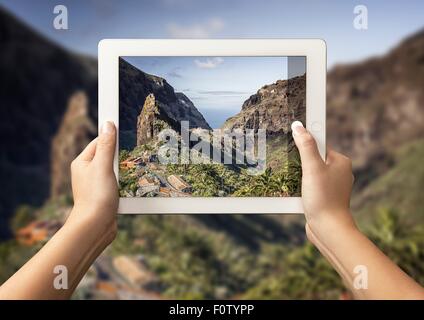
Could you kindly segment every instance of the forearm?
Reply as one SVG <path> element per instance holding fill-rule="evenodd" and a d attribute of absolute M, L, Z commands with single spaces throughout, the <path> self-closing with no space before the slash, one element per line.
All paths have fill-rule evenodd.
<path fill-rule="evenodd" d="M 86 223 L 82 221 L 68 221 L 37 254 L 29 261 L 5 283 L 0 288 L 0 299 L 66 299 L 70 297 L 83 276 L 96 258 L 104 249 L 110 241 L 110 235 L 102 230 L 90 230 L 90 224 Z M 54 287 L 54 279 L 59 275 L 54 273 L 54 268 L 59 265 L 66 266 L 67 272 L 67 280 L 68 284 L 67 289 L 58 289 Z"/>
<path fill-rule="evenodd" d="M 365 236 L 353 225 L 351 226 L 339 225 L 328 223 L 326 227 L 320 226 L 319 227 L 309 226 L 309 236 L 313 238 L 312 241 L 321 252 L 333 266 L 340 275 L 345 283 L 357 299 L 424 299 L 424 289 L 414 281 L 397 266 L 386 256 Z M 367 288 L 355 287 L 355 277 L 367 276 Z M 361 274 L 355 273 L 355 268 L 359 266 L 364 266 L 367 274 Z"/>

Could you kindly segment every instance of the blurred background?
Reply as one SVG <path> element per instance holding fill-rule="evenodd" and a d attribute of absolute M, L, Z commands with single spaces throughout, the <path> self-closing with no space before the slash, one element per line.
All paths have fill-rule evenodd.
<path fill-rule="evenodd" d="M 52 236 L 63 223 L 72 205 L 69 163 L 97 133 L 97 43 L 102 38 L 323 38 L 328 46 L 327 107 L 327 133 L 329 146 L 352 157 L 356 179 L 352 203 L 352 211 L 359 226 L 377 245 L 417 281 L 424 285 L 424 167 L 422 163 L 424 156 L 424 3 L 420 1 L 286 1 L 163 0 L 151 1 L 58 1 L 1 0 L 0 9 L 0 284 L 10 276 Z M 279 216 L 250 215 L 150 216 L 119 217 L 119 232 L 116 240 L 94 264 L 78 288 L 74 299 L 161 299 L 168 298 L 191 299 L 351 299 L 337 275 L 319 254 L 304 238 L 304 217 L 291 215 Z M 368 8 L 368 30 L 354 28 L 354 7 L 361 4 Z M 57 15 L 53 11 L 58 3 L 67 6 L 68 29 L 55 29 L 53 21 Z"/>

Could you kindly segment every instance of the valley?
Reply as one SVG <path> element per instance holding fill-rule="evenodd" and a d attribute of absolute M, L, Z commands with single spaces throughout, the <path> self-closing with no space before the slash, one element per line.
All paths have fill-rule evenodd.
<path fill-rule="evenodd" d="M 143 105 L 136 119 L 132 116 L 133 126 L 126 122 L 120 142 L 120 195 L 126 197 L 184 197 L 189 196 L 210 197 L 233 196 L 237 197 L 260 196 L 274 197 L 289 196 L 300 196 L 300 162 L 290 131 L 290 123 L 296 119 L 305 120 L 306 84 L 305 75 L 263 86 L 241 105 L 241 111 L 224 122 L 222 128 L 212 130 L 204 118 L 187 96 L 174 90 L 165 79 L 144 73 L 120 58 L 120 79 L 126 79 L 131 75 L 132 81 L 123 81 L 120 85 L 120 93 L 127 96 L 127 92 L 137 92 L 144 88 L 145 99 L 131 102 L 134 110 Z M 127 120 L 130 107 L 126 100 L 120 101 L 122 118 Z M 162 136 L 163 132 L 173 132 L 165 140 Z M 128 141 L 135 141 L 134 149 Z M 172 148 L 167 147 L 170 142 L 174 141 Z M 169 157 L 162 162 L 165 153 Z M 152 78 L 155 84 L 150 84 Z"/>

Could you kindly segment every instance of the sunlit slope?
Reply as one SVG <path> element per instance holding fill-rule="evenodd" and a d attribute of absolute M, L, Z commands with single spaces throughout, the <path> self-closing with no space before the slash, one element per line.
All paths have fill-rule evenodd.
<path fill-rule="evenodd" d="M 357 216 L 360 223 L 365 223 L 374 217 L 379 208 L 387 208 L 396 210 L 408 220 L 418 224 L 424 222 L 424 193 L 423 189 L 424 183 L 424 139 L 420 139 L 403 147 L 396 153 L 395 164 L 384 174 L 377 178 L 361 191 L 358 191 L 354 197 L 352 203 L 353 210 Z"/>

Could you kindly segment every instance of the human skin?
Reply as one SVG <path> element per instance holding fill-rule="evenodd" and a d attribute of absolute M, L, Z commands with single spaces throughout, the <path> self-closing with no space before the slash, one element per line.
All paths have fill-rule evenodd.
<path fill-rule="evenodd" d="M 115 126 L 108 121 L 103 126 L 99 137 L 92 141 L 78 157 L 73 161 L 71 166 L 74 206 L 67 220 L 64 225 L 37 254 L 0 287 L 0 299 L 69 299 L 79 282 L 97 257 L 115 238 L 117 230 L 116 216 L 118 204 L 118 188 L 112 165 L 115 150 L 116 132 Z M 58 275 L 53 272 L 57 265 L 66 266 L 68 273 L 68 289 L 56 289 L 53 284 L 55 279 Z"/>
<path fill-rule="evenodd" d="M 349 207 L 350 198 L 353 182 L 351 159 L 330 149 L 328 149 L 326 162 L 320 157 L 315 139 L 303 126 L 301 122 L 297 121 L 292 124 L 293 136 L 301 157 L 302 167 L 302 200 L 305 212 L 306 222 L 305 228 L 307 237 L 331 264 L 339 274 L 356 299 L 424 299 L 424 289 L 405 273 L 376 247 L 368 238 L 359 231 L 352 217 Z M 365 289 L 354 285 L 354 280 L 359 274 L 354 272 L 357 265 L 366 267 L 368 275 L 367 288 Z"/>
<path fill-rule="evenodd" d="M 71 165 L 74 206 L 69 217 L 64 225 L 37 254 L 0 287 L 0 299 L 69 299 L 77 285 L 96 258 L 115 238 L 117 230 L 116 216 L 118 204 L 118 191 L 116 179 L 113 170 L 113 161 L 116 139 L 116 130 L 112 123 L 105 123 L 98 138 L 92 141 Z M 351 164 L 349 158 L 328 149 L 326 162 L 321 159 L 314 139 L 303 127 L 301 123 L 295 122 L 292 126 L 294 139 L 301 155 L 303 176 L 302 181 L 302 199 L 305 211 L 307 237 L 333 265 L 355 297 L 359 299 L 424 299 L 424 290 L 400 269 L 357 229 L 349 210 L 349 203 L 353 180 Z M 68 269 L 68 289 L 54 289 L 54 268 L 60 264 Z M 356 276 L 354 270 L 359 264 L 368 268 L 368 289 L 355 289 L 353 284 Z"/>

